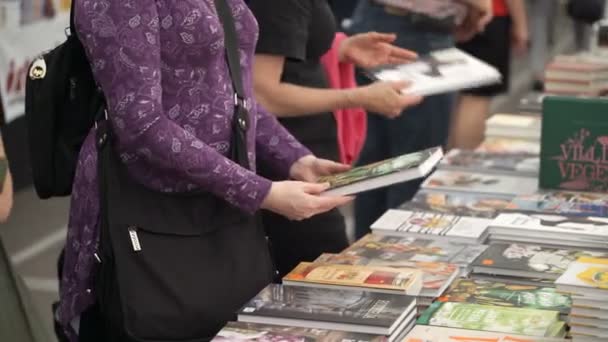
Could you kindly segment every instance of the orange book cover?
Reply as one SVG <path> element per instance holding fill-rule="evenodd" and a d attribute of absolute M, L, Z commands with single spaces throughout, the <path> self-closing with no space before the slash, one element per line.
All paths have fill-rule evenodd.
<path fill-rule="evenodd" d="M 313 283 L 340 286 L 349 286 L 363 288 L 402 291 L 406 294 L 415 296 L 418 295 L 422 287 L 422 274 L 419 270 L 413 269 L 369 266 L 347 265 L 342 265 L 302 262 L 295 269 L 283 278 L 284 281 L 293 282 Z"/>

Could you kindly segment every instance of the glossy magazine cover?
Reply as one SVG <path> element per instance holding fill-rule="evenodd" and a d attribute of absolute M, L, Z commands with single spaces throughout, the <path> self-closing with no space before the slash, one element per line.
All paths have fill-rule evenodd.
<path fill-rule="evenodd" d="M 290 286 L 274 284 L 270 284 L 240 310 L 239 315 L 249 315 L 306 320 L 385 327 L 390 327 L 415 301 L 414 297 L 358 291 L 348 291 L 310 287 Z"/>

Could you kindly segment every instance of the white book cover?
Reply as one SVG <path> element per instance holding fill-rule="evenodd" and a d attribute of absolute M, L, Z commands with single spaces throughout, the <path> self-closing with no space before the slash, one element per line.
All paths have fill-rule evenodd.
<path fill-rule="evenodd" d="M 482 239 L 486 233 L 488 225 L 491 221 L 490 219 L 463 217 L 438 213 L 407 211 L 392 209 L 389 210 L 372 225 L 372 230 L 377 231 L 383 231 L 389 233 L 398 233 L 428 235 L 442 237 L 464 238 L 465 239 L 475 240 Z"/>
<path fill-rule="evenodd" d="M 516 231 L 527 232 L 541 232 L 553 235 L 557 234 L 565 238 L 564 235 L 568 235 L 587 238 L 593 238 L 593 240 L 600 240 L 608 242 L 608 218 L 591 217 L 569 216 L 536 213 L 506 213 L 500 215 L 491 223 L 491 227 L 502 228 L 507 228 L 517 235 Z"/>
<path fill-rule="evenodd" d="M 456 48 L 435 51 L 426 56 L 422 56 L 416 61 L 412 63 L 394 66 L 387 66 L 369 71 L 370 76 L 376 80 L 387 81 L 398 81 L 403 80 L 411 82 L 410 86 L 402 91 L 405 93 L 426 96 L 436 94 L 472 88 L 501 82 L 502 77 L 498 70 L 492 66 Z"/>
<path fill-rule="evenodd" d="M 446 170 L 437 170 L 423 183 L 422 188 L 432 191 L 448 191 L 473 192 L 481 194 L 504 195 L 514 196 L 535 193 L 538 188 L 538 182 L 537 178 L 492 174 L 487 174 Z"/>
<path fill-rule="evenodd" d="M 492 342 L 550 342 L 565 341 L 562 339 L 554 338 L 534 337 L 510 334 L 494 332 L 489 332 L 472 330 L 468 330 L 434 326 L 416 325 L 408 334 L 402 342 Z"/>
<path fill-rule="evenodd" d="M 541 118 L 537 116 L 530 116 L 507 114 L 495 114 L 486 121 L 486 137 L 504 137 L 517 138 L 531 140 L 540 140 L 541 134 Z"/>
<path fill-rule="evenodd" d="M 608 258 L 599 258 L 583 257 L 570 264 L 568 268 L 561 277 L 557 279 L 555 283 L 559 289 L 562 288 L 582 288 L 583 294 L 584 296 L 586 294 L 584 289 L 590 290 L 598 290 L 606 294 L 604 298 L 608 298 Z"/>

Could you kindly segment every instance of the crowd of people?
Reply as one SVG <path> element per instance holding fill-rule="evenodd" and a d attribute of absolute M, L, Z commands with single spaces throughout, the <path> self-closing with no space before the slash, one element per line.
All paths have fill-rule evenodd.
<path fill-rule="evenodd" d="M 372 223 L 386 211 L 412 198 L 421 182 L 413 181 L 361 194 L 355 198 L 321 196 L 327 185 L 315 182 L 320 177 L 348 170 L 351 166 L 341 161 L 336 111 L 362 107 L 367 113 L 366 140 L 354 165 L 362 165 L 431 147 L 472 148 L 481 142 L 492 97 L 508 92 L 511 58 L 531 52 L 532 70 L 539 83 L 547 56 L 549 23 L 555 0 L 535 0 L 527 7 L 524 0 L 412 0 L 406 9 L 381 0 L 228 0 L 236 25 L 249 122 L 245 141 L 249 164 L 243 166 L 230 158 L 230 149 L 234 142 L 231 73 L 220 50 L 225 44 L 214 1 L 160 1 L 142 0 L 102 2 L 75 0 L 75 29 L 87 53 L 96 81 L 105 95 L 114 147 L 133 182 L 162 193 L 210 193 L 217 199 L 212 217 L 230 207 L 248 215 L 261 212 L 262 232 L 252 219 L 248 227 L 270 242 L 269 258 L 277 271 L 276 280 L 302 261 L 312 261 L 323 252 L 338 252 L 348 247 L 345 219 L 338 208 L 354 200 L 356 238 L 367 234 Z M 101 226 L 100 196 L 96 131 L 92 129 L 80 152 L 73 189 L 61 283 L 61 300 L 56 316 L 62 328 L 58 332 L 66 341 L 132 341 L 129 331 L 107 315 L 95 287 Z M 362 69 L 393 63 L 408 63 L 432 51 L 456 46 L 496 67 L 503 76 L 503 84 L 422 98 L 401 91 L 409 86 L 403 82 L 373 82 L 362 73 L 357 73 L 356 86 L 340 89 L 330 87 L 322 59 L 333 50 L 340 63 Z M 204 336 L 212 336 L 240 303 L 222 308 L 204 307 L 197 313 L 212 316 L 200 322 Z M 264 284 L 243 279 L 224 279 L 222 274 L 207 274 L 209 280 L 242 282 L 242 293 L 212 294 L 250 299 Z M 0 196 L 0 220 L 5 220 L 11 207 L 12 189 L 8 172 Z M 139 316 L 138 307 L 122 314 Z M 336 40 L 339 31 L 345 31 L 349 36 Z M 577 32 L 585 32 L 584 24 L 577 23 Z M 245 261 L 235 258 L 233 268 Z"/>

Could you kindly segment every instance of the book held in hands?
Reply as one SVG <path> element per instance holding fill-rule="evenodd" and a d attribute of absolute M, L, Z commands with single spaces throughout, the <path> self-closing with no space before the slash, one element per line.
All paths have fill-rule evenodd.
<path fill-rule="evenodd" d="M 322 194 L 329 196 L 336 196 L 353 195 L 358 193 L 392 185 L 423 177 L 429 174 L 439 162 L 443 156 L 443 152 L 440 147 L 436 147 L 425 150 L 400 156 L 390 159 L 368 165 L 354 168 L 346 172 L 330 176 L 319 178 L 318 183 L 330 183 L 330 188 Z"/>
<path fill-rule="evenodd" d="M 479 87 L 502 82 L 502 76 L 496 68 L 456 48 L 433 51 L 428 55 L 420 57 L 417 61 L 407 64 L 392 66 L 386 66 L 367 71 L 371 78 L 380 81 L 407 81 L 412 84 L 402 91 L 407 94 L 426 96 Z"/>

